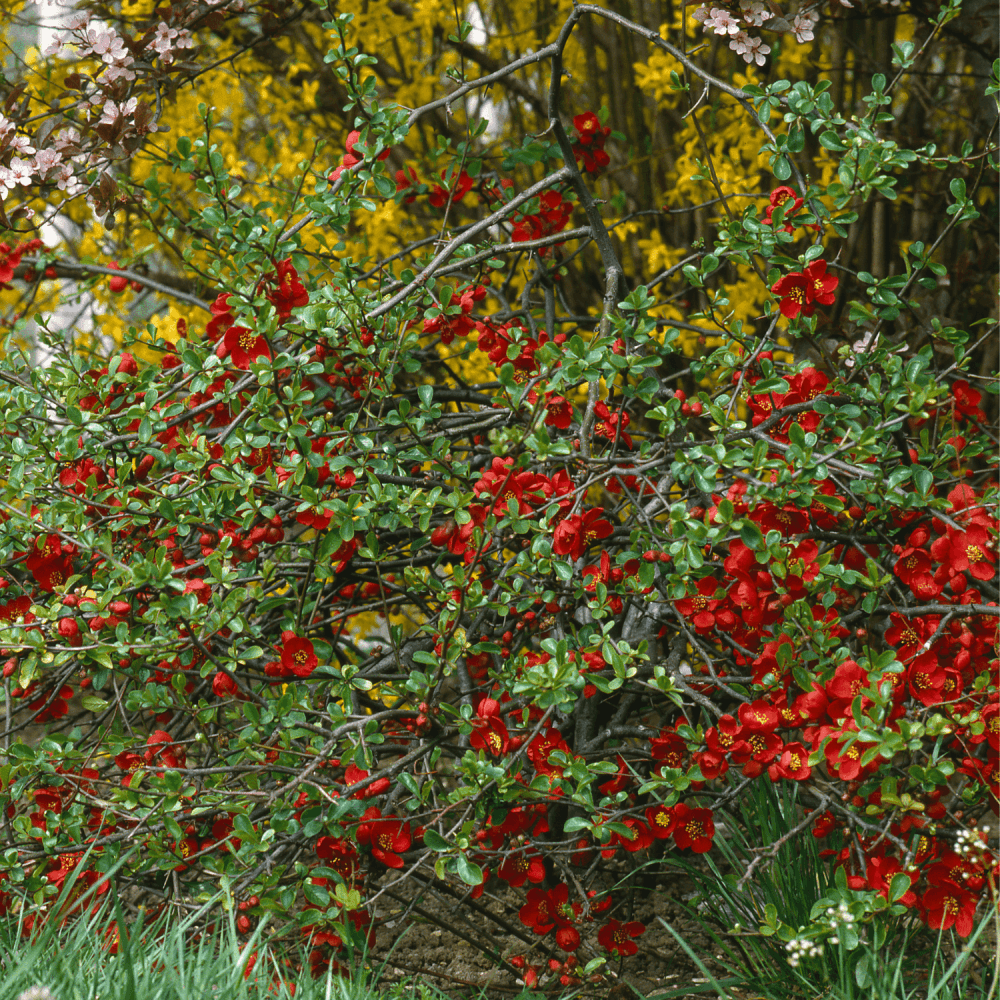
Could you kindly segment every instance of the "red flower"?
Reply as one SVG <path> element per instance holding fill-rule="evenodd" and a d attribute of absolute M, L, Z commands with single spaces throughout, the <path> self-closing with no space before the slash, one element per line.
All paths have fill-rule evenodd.
<path fill-rule="evenodd" d="M 357 799 L 370 798 L 388 791 L 391 785 L 389 778 L 383 776 L 372 782 L 362 789 L 353 793 L 351 797 Z M 345 786 L 352 786 L 369 778 L 370 772 L 360 768 L 353 762 L 346 768 L 343 782 Z"/>
<path fill-rule="evenodd" d="M 764 768 L 779 756 L 784 748 L 782 740 L 776 733 L 741 729 L 731 751 L 733 763 L 744 765 L 741 772 L 748 777 L 756 777 L 763 773 Z"/>
<path fill-rule="evenodd" d="M 663 730 L 660 736 L 650 739 L 650 751 L 654 759 L 662 762 L 662 767 L 676 769 L 683 768 L 687 753 L 687 744 L 681 736 L 674 732 Z"/>
<path fill-rule="evenodd" d="M 672 834 L 676 823 L 673 809 L 660 802 L 655 806 L 648 808 L 645 813 L 651 834 L 655 839 L 665 839 Z"/>
<path fill-rule="evenodd" d="M 726 630 L 731 629 L 736 622 L 736 617 L 728 607 L 717 610 L 726 602 L 715 597 L 719 585 L 714 577 L 704 577 L 696 583 L 697 591 L 695 595 L 675 601 L 675 606 L 678 612 L 690 619 L 699 632 L 707 632 L 717 625 Z"/>
<path fill-rule="evenodd" d="M 613 832 L 610 843 L 622 847 L 630 853 L 635 853 L 651 846 L 654 840 L 654 835 L 649 826 L 640 820 L 632 817 L 627 817 L 622 821 L 629 831 L 628 835 Z"/>
<path fill-rule="evenodd" d="M 309 300 L 308 293 L 299 279 L 298 273 L 289 258 L 277 263 L 276 272 L 268 275 L 259 283 L 258 291 L 264 291 L 269 301 L 274 305 L 281 320 L 289 318 L 292 308 L 307 305 Z"/>
<path fill-rule="evenodd" d="M 537 773 L 550 775 L 561 773 L 561 768 L 549 764 L 549 756 L 557 750 L 568 756 L 572 756 L 570 749 L 557 729 L 551 727 L 547 732 L 536 737 L 528 746 L 527 755 Z"/>
<path fill-rule="evenodd" d="M 573 418 L 573 408 L 571 403 L 562 396 L 546 394 L 544 404 L 547 410 L 547 414 L 544 421 L 547 426 L 552 426 L 564 430 L 568 428 Z M 529 396 L 529 402 L 534 402 Z"/>
<path fill-rule="evenodd" d="M 903 867 L 898 860 L 884 856 L 876 856 L 868 859 L 866 874 L 868 887 L 878 892 L 882 897 L 887 899 L 893 877 L 897 874 L 904 873 Z M 908 907 L 913 906 L 917 900 L 916 894 L 911 890 L 906 891 L 897 901 Z M 909 878 L 912 886 L 918 879 L 918 874 L 914 869 L 905 873 Z"/>
<path fill-rule="evenodd" d="M 893 568 L 895 573 L 911 590 L 915 596 L 923 598 L 936 596 L 943 588 L 935 581 L 930 557 L 924 549 L 911 547 L 901 548 L 897 546 L 895 552 L 899 557 Z"/>
<path fill-rule="evenodd" d="M 214 318 L 206 325 L 206 334 L 210 339 L 215 340 L 222 336 L 227 329 L 233 324 L 235 317 L 228 304 L 231 297 L 230 293 L 220 293 L 209 307 Z"/>
<path fill-rule="evenodd" d="M 409 822 L 391 816 L 383 818 L 378 807 L 372 807 L 364 813 L 357 834 L 358 843 L 370 847 L 373 857 L 387 867 L 397 869 L 403 867 L 404 861 L 400 855 L 411 848 L 412 838 Z"/>
<path fill-rule="evenodd" d="M 937 654 L 931 650 L 916 657 L 909 665 L 907 675 L 910 693 L 925 706 L 940 705 L 947 678 L 944 666 L 939 662 Z"/>
<path fill-rule="evenodd" d="M 802 198 L 797 196 L 794 190 L 786 186 L 780 186 L 770 193 L 770 203 L 765 210 L 763 221 L 767 224 L 772 224 L 772 217 L 775 208 L 786 205 L 790 200 L 792 204 L 785 208 L 784 216 L 786 220 L 797 213 L 803 203 Z M 794 227 L 786 221 L 782 228 L 784 232 L 792 233 Z"/>
<path fill-rule="evenodd" d="M 229 696 L 242 697 L 241 693 L 235 681 L 230 674 L 220 672 L 216 672 L 213 678 L 212 684 L 212 688 L 215 695 L 221 698 Z"/>
<path fill-rule="evenodd" d="M 855 781 L 863 772 L 870 771 L 872 764 L 862 767 L 861 762 L 862 753 L 871 745 L 855 741 L 851 746 L 844 748 L 848 737 L 845 733 L 838 739 L 833 739 L 826 745 L 824 753 L 826 757 L 827 769 L 832 777 L 845 781 Z"/>
<path fill-rule="evenodd" d="M 805 275 L 799 272 L 791 272 L 778 280 L 771 288 L 772 293 L 780 297 L 780 311 L 786 318 L 795 318 L 801 313 L 807 316 L 811 316 L 815 309 L 810 304 L 808 296 L 810 285 Z"/>
<path fill-rule="evenodd" d="M 984 741 L 988 742 L 989 747 L 995 752 L 1000 750 L 1000 704 L 992 702 L 985 706 L 979 714 L 979 721 L 983 723 L 984 728 L 982 732 L 977 734 L 970 734 L 968 738 L 969 743 L 976 745 Z"/>
<path fill-rule="evenodd" d="M 238 369 L 249 370 L 250 363 L 263 357 L 270 360 L 272 356 L 266 339 L 243 326 L 230 326 L 215 353 L 221 358 L 229 354 L 233 363 Z"/>
<path fill-rule="evenodd" d="M 298 677 L 305 678 L 309 677 L 318 664 L 318 658 L 315 653 L 313 645 L 310 640 L 297 636 L 292 631 L 283 631 L 282 636 L 283 644 L 279 649 L 281 656 L 281 664 L 286 673 L 291 673 Z"/>
<path fill-rule="evenodd" d="M 604 402 L 598 402 L 595 407 L 595 414 L 594 433 L 612 442 L 616 441 L 628 448 L 632 448 L 632 438 L 624 431 L 631 421 L 627 413 L 616 411 L 612 412 Z"/>
<path fill-rule="evenodd" d="M 855 698 L 871 685 L 868 675 L 854 660 L 848 659 L 838 665 L 834 676 L 826 683 L 825 688 L 830 700 L 829 716 L 833 719 L 842 718 L 851 712 L 851 706 Z M 870 699 L 862 697 L 862 708 L 867 707 L 870 703 Z"/>
<path fill-rule="evenodd" d="M 473 186 L 473 180 L 463 168 L 457 177 L 445 182 L 450 185 L 451 200 L 456 203 L 463 198 Z M 436 184 L 429 194 L 428 201 L 431 206 L 442 209 L 449 201 L 449 190 Z M 440 177 L 445 181 L 445 175 L 443 171 Z"/>
<path fill-rule="evenodd" d="M 748 730 L 764 733 L 772 732 L 779 726 L 781 718 L 777 708 L 763 700 L 757 700 L 752 703 L 743 703 L 738 710 L 738 718 L 741 725 Z"/>
<path fill-rule="evenodd" d="M 574 117 L 573 122 L 578 134 L 573 150 L 577 160 L 582 160 L 585 172 L 597 173 L 610 162 L 609 158 L 603 147 L 611 129 L 601 125 L 598 117 L 594 112 L 590 111 Z"/>
<path fill-rule="evenodd" d="M 317 840 L 315 849 L 318 858 L 326 862 L 328 867 L 337 872 L 349 886 L 356 879 L 360 866 L 360 862 L 357 852 L 349 841 L 343 838 L 336 838 L 329 836 L 322 836 Z"/>
<path fill-rule="evenodd" d="M 928 890 L 923 896 L 921 902 L 926 915 L 927 926 L 936 930 L 947 930 L 953 926 L 960 937 L 968 937 L 972 932 L 977 901 L 976 895 L 950 883 L 946 882 Z"/>
<path fill-rule="evenodd" d="M 809 752 L 800 742 L 786 744 L 779 757 L 768 768 L 769 776 L 774 783 L 781 777 L 789 780 L 802 781 L 808 779 L 811 774 L 811 769 L 808 764 Z"/>
<path fill-rule="evenodd" d="M 606 538 L 613 533 L 613 525 L 601 517 L 602 511 L 594 507 L 580 515 L 574 515 L 565 519 L 556 527 L 553 538 L 553 552 L 558 555 L 568 555 L 575 561 L 583 556 L 588 547 L 593 541 Z"/>
<path fill-rule="evenodd" d="M 682 849 L 689 848 L 695 853 L 707 853 L 711 848 L 715 830 L 711 809 L 701 808 L 692 809 L 683 803 L 679 803 L 674 809 L 675 827 L 673 833 L 675 844 Z"/>
<path fill-rule="evenodd" d="M 623 570 L 618 567 L 610 567 L 610 557 L 607 551 L 602 551 L 599 565 L 592 565 L 584 567 L 582 574 L 584 581 L 584 591 L 589 594 L 596 594 L 597 584 L 602 583 L 608 588 L 616 586 L 622 582 L 624 575 Z M 619 614 L 623 608 L 623 603 L 621 598 L 614 595 L 608 595 L 607 602 L 613 614 Z"/>
<path fill-rule="evenodd" d="M 173 744 L 170 734 L 162 730 L 155 730 L 147 739 L 147 749 L 144 753 L 145 763 L 150 764 L 157 759 L 168 768 L 175 769 L 185 768 L 185 753 L 182 747 Z"/>
<path fill-rule="evenodd" d="M 67 580 L 72 570 L 72 558 L 76 551 L 75 546 L 63 544 L 58 535 L 46 535 L 36 540 L 25 561 L 25 566 L 43 590 L 52 591 Z"/>
<path fill-rule="evenodd" d="M 807 510 L 803 510 L 791 504 L 786 504 L 780 507 L 768 502 L 759 505 L 752 518 L 765 534 L 770 530 L 778 530 L 786 538 L 808 530 L 809 526 L 809 515 Z"/>
<path fill-rule="evenodd" d="M 529 854 L 523 851 L 509 854 L 503 861 L 497 871 L 497 875 L 515 888 L 520 888 L 527 881 L 538 883 L 543 881 L 545 877 L 545 867 L 542 858 L 539 854 Z"/>
<path fill-rule="evenodd" d="M 632 939 L 644 933 L 646 927 L 639 922 L 633 921 L 622 924 L 617 920 L 612 918 L 598 931 L 598 941 L 601 946 L 611 953 L 622 957 L 636 954 L 638 948 Z"/>
<path fill-rule="evenodd" d="M 788 318 L 794 318 L 801 314 L 811 316 L 815 310 L 814 302 L 824 305 L 832 304 L 835 299 L 835 291 L 839 284 L 839 278 L 827 273 L 826 261 L 818 260 L 806 266 L 803 272 L 791 272 L 780 279 L 772 286 L 771 291 L 781 299 L 780 308 L 781 313 Z"/>
<path fill-rule="evenodd" d="M 555 927 L 555 919 L 550 905 L 549 894 L 546 890 L 539 888 L 528 889 L 526 904 L 519 911 L 519 918 L 525 926 L 533 929 L 536 934 L 545 935 Z"/>
<path fill-rule="evenodd" d="M 836 290 L 839 285 L 839 278 L 834 275 L 827 273 L 827 263 L 823 260 L 818 260 L 806 266 L 805 275 L 809 283 L 810 291 L 810 299 L 822 305 L 829 305 L 834 303 Z"/>
<path fill-rule="evenodd" d="M 952 385 L 951 390 L 956 412 L 972 420 L 985 421 L 986 417 L 979 405 L 982 399 L 982 393 L 975 389 L 965 380 L 958 380 Z"/>
<path fill-rule="evenodd" d="M 526 904 L 518 911 L 521 922 L 539 935 L 544 935 L 557 927 L 556 940 L 560 948 L 569 951 L 575 950 L 580 942 L 580 935 L 572 925 L 579 915 L 580 908 L 579 904 L 570 904 L 568 900 L 569 889 L 567 884 L 562 883 L 547 892 L 540 888 L 528 889 Z"/>
<path fill-rule="evenodd" d="M 991 540 L 989 530 L 983 524 L 973 523 L 964 531 L 954 531 L 949 529 L 947 535 L 933 543 L 931 550 L 933 556 L 948 564 L 949 573 L 966 573 L 978 580 L 993 580 L 995 573 L 994 563 L 995 558 L 990 547 Z"/>
<path fill-rule="evenodd" d="M 500 704 L 495 699 L 485 698 L 480 704 L 472 721 L 474 729 L 470 737 L 470 746 L 476 749 L 482 749 L 494 756 L 499 756 L 506 752 L 510 743 L 509 733 L 500 715 Z"/>

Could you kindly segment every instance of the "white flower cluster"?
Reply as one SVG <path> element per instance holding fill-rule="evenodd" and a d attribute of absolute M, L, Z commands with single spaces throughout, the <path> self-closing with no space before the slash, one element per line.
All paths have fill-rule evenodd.
<path fill-rule="evenodd" d="M 961 830 L 957 835 L 955 847 L 956 852 L 968 861 L 978 865 L 985 865 L 993 862 L 992 853 L 989 848 L 989 835 L 991 827 L 984 824 L 981 828 L 974 826 L 968 829 Z M 967 872 L 963 874 L 967 879 L 971 874 Z"/>
<path fill-rule="evenodd" d="M 784 946 L 788 952 L 788 963 L 792 968 L 796 968 L 803 959 L 817 957 L 822 954 L 822 946 L 814 942 L 804 938 L 797 938 L 790 941 Z"/>
<path fill-rule="evenodd" d="M 855 918 L 844 901 L 841 901 L 837 907 L 829 907 L 826 911 L 826 916 L 831 927 L 838 927 L 843 924 L 850 924 L 855 922 Z M 839 944 L 839 937 L 833 936 L 829 938 L 829 942 L 833 945 Z"/>

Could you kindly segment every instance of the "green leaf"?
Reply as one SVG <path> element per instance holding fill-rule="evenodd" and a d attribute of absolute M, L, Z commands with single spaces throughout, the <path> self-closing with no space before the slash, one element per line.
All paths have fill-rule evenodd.
<path fill-rule="evenodd" d="M 743 526 L 740 531 L 740 535 L 741 539 L 746 546 L 753 551 L 761 551 L 764 547 L 764 539 L 759 527 L 754 522 L 745 521 Z"/>
<path fill-rule="evenodd" d="M 427 847 L 436 852 L 443 852 L 451 850 L 451 845 L 432 828 L 427 828 L 424 832 L 424 842 Z"/>
<path fill-rule="evenodd" d="M 460 878 L 467 884 L 474 887 L 482 884 L 484 878 L 482 870 L 479 866 L 469 860 L 465 854 L 459 854 L 457 860 L 457 872 Z"/>

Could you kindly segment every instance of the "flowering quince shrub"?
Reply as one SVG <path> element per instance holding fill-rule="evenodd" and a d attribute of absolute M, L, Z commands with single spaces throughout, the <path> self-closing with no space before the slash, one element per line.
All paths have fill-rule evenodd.
<path fill-rule="evenodd" d="M 637 954 L 646 929 L 630 904 L 636 872 L 671 855 L 707 855 L 753 782 L 795 787 L 802 826 L 821 842 L 840 896 L 804 932 L 768 915 L 763 930 L 787 941 L 793 965 L 819 955 L 838 925 L 819 918 L 898 919 L 968 937 L 997 894 L 998 858 L 988 828 L 998 809 L 996 386 L 971 335 L 932 318 L 935 345 L 912 348 L 892 335 L 946 267 L 932 257 L 946 232 L 903 252 L 903 265 L 883 278 L 837 263 L 861 210 L 877 195 L 894 196 L 904 166 L 941 167 L 932 148 L 902 151 L 877 128 L 893 117 L 891 87 L 874 79 L 865 115 L 850 122 L 838 112 L 826 87 L 783 81 L 734 90 L 646 26 L 579 4 L 563 15 L 557 39 L 519 60 L 546 83 L 545 135 L 496 151 L 484 122 L 470 122 L 467 141 L 429 161 L 393 161 L 420 120 L 515 70 L 456 75 L 453 94 L 410 110 L 384 99 L 364 69 L 377 61 L 347 42 L 351 14 L 325 22 L 328 61 L 355 125 L 331 162 L 305 162 L 280 214 L 244 194 L 214 143 L 211 108 L 188 134 L 168 137 L 170 167 L 196 181 L 213 294 L 190 303 L 172 341 L 133 328 L 131 341 L 98 355 L 50 331 L 37 336 L 48 351 L 44 365 L 14 335 L 6 340 L 1 376 L 0 639 L 7 739 L 0 766 L 6 849 L 0 862 L 0 910 L 44 922 L 96 906 L 115 880 L 144 894 L 147 907 L 207 898 L 222 885 L 238 899 L 237 930 L 275 920 L 277 942 L 307 942 L 309 967 L 317 974 L 346 960 L 346 944 L 373 943 L 388 903 L 431 892 L 481 925 L 483 949 L 529 984 L 575 985 Z M 563 53 L 585 18 L 643 38 L 687 77 L 732 99 L 763 153 L 760 202 L 715 220 L 711 245 L 647 282 L 630 275 L 610 212 L 617 143 L 607 111 L 573 106 L 563 85 Z M 6 189 L 35 184 L 47 197 L 87 195 L 101 213 L 114 201 L 92 171 L 157 131 L 143 95 L 172 80 L 201 14 L 177 4 L 142 35 L 89 26 L 83 13 L 68 27 L 81 58 L 101 57 L 97 76 L 73 82 L 92 96 L 84 129 L 26 168 L 26 117 L 3 121 Z M 430 219 L 428 230 L 387 260 L 361 260 L 342 252 L 361 220 L 388 207 Z M 769 50 L 747 30 L 785 20 L 759 3 L 699 8 L 692 16 L 755 66 Z M 981 213 L 967 188 L 971 160 L 953 157 L 947 232 L 973 232 Z M 735 319 L 718 273 L 747 267 L 765 304 L 755 324 Z M 26 281 L 22 257 L 45 248 L 26 228 L 1 245 L 3 282 Z M 840 165 L 827 183 L 807 183 L 806 130 Z M 812 41 L 820 9 L 808 4 L 783 28 L 786 45 Z M 682 328 L 710 331 L 716 347 L 683 360 Z M 690 296 L 686 320 L 662 319 L 667 297 Z M 593 259 L 603 288 L 572 280 L 580 261 Z M 103 271 L 117 295 L 133 279 L 114 263 Z M 159 180 L 147 184 L 143 204 L 166 210 Z M 31 221 L 31 205 L 12 203 L 4 225 Z M 240 14 L 241 3 L 213 8 L 212 19 Z"/>

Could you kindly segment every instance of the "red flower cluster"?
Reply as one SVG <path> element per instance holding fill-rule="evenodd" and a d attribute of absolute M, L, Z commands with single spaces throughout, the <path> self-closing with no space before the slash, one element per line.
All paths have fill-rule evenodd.
<path fill-rule="evenodd" d="M 236 369 L 248 370 L 252 362 L 261 358 L 271 359 L 272 355 L 266 338 L 243 326 L 235 325 L 235 316 L 229 308 L 230 293 L 219 294 L 210 307 L 213 317 L 206 327 L 206 331 L 209 337 L 218 339 L 216 354 L 221 360 L 229 356 Z"/>
<path fill-rule="evenodd" d="M 371 807 L 365 811 L 357 831 L 357 840 L 360 845 L 369 847 L 373 858 L 388 867 L 397 869 L 403 867 L 404 861 L 401 855 L 410 849 L 413 841 L 409 823 L 394 816 L 383 816 L 378 807 Z"/>
<path fill-rule="evenodd" d="M 608 126 L 602 126 L 596 113 L 590 111 L 574 117 L 573 121 L 577 134 L 573 147 L 574 154 L 578 163 L 582 161 L 584 172 L 598 174 L 611 162 L 604 147 L 611 130 Z"/>
<path fill-rule="evenodd" d="M 564 199 L 558 191 L 552 190 L 543 193 L 539 199 L 539 209 L 535 212 L 522 215 L 513 225 L 511 236 L 512 242 L 522 242 L 539 239 L 559 232 L 564 229 L 572 214 L 574 204 Z M 550 246 L 539 250 L 540 256 L 552 251 Z"/>
<path fill-rule="evenodd" d="M 450 202 L 453 204 L 461 201 L 468 192 L 473 188 L 474 181 L 463 168 L 455 175 L 451 172 L 441 172 L 441 178 L 445 186 L 435 185 L 431 188 L 428 198 L 428 203 L 434 208 L 445 208 Z"/>
<path fill-rule="evenodd" d="M 782 227 L 783 232 L 791 233 L 795 230 L 789 220 L 795 216 L 803 204 L 803 200 L 792 188 L 785 186 L 780 186 L 770 193 L 769 204 L 765 210 L 763 221 L 767 224 L 772 224 L 772 216 L 776 208 L 783 207 L 784 211 L 783 217 L 785 221 Z"/>
<path fill-rule="evenodd" d="M 358 130 L 352 130 L 349 134 L 345 143 L 346 151 L 341 160 L 340 164 L 329 174 L 327 179 L 331 184 L 337 182 L 344 170 L 354 166 L 361 162 L 363 158 L 361 153 L 356 148 L 356 144 L 363 138 Z M 378 155 L 377 160 L 386 160 L 390 154 L 390 149 L 385 149 Z"/>
<path fill-rule="evenodd" d="M 434 315 L 428 315 L 423 321 L 422 329 L 424 334 L 439 334 L 442 345 L 450 345 L 455 337 L 468 335 L 476 326 L 476 322 L 470 317 L 476 302 L 483 300 L 488 292 L 485 285 L 473 283 L 457 291 L 455 296 L 448 302 L 442 302 L 440 308 L 429 311 Z"/>
<path fill-rule="evenodd" d="M 0 242 L 0 289 L 10 289 L 9 281 L 13 280 L 15 270 L 20 264 L 22 256 L 26 253 L 30 253 L 43 247 L 42 240 L 35 238 L 19 243 L 13 249 L 5 242 Z"/>
<path fill-rule="evenodd" d="M 308 293 L 290 259 L 286 259 L 276 263 L 276 270 L 263 277 L 258 285 L 258 294 L 263 293 L 275 307 L 280 320 L 287 320 L 291 314 L 291 310 L 308 304 L 309 298 Z"/>
<path fill-rule="evenodd" d="M 771 291 L 781 299 L 780 311 L 786 318 L 795 318 L 801 314 L 808 317 L 813 315 L 817 303 L 821 305 L 831 305 L 835 300 L 835 291 L 839 284 L 839 277 L 827 273 L 827 263 L 821 259 L 808 264 L 802 272 L 791 272 L 781 278 L 771 287 Z"/>

